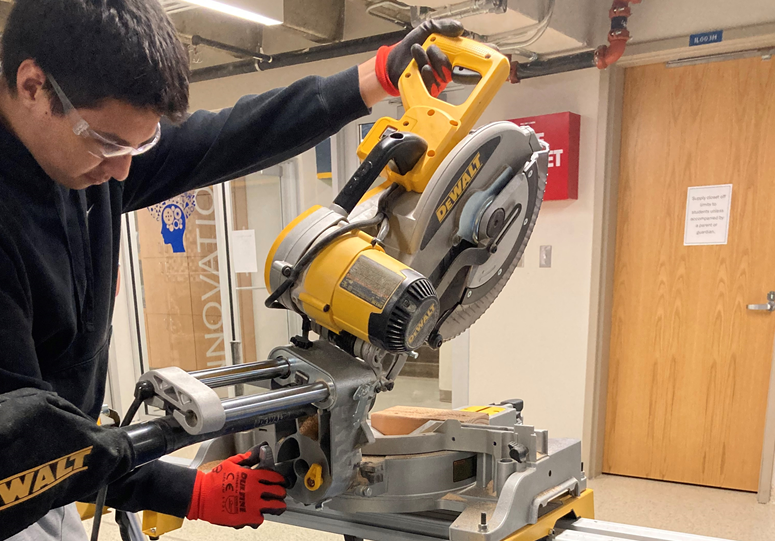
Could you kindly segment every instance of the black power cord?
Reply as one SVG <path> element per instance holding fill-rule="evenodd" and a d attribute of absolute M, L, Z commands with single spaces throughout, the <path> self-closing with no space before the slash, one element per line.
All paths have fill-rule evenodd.
<path fill-rule="evenodd" d="M 126 427 L 131 423 L 144 401 L 154 396 L 155 392 L 152 382 L 146 381 L 141 381 L 135 386 L 134 399 L 119 427 Z M 95 512 L 91 536 L 91 541 L 98 541 L 99 533 L 103 511 L 107 495 L 108 485 L 105 485 L 98 493 L 95 504 Z M 123 538 L 127 541 L 124 536 L 125 524 L 121 529 Z M 119 526 L 122 527 L 121 520 Z"/>

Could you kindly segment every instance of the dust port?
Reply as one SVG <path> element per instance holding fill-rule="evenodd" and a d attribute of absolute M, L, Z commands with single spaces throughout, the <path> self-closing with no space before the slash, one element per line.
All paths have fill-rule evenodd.
<path fill-rule="evenodd" d="M 297 459 L 294 464 L 294 469 L 295 473 L 298 478 L 304 479 L 308 472 L 310 468 L 309 464 L 303 459 Z"/>
<path fill-rule="evenodd" d="M 278 452 L 276 461 L 279 463 L 290 462 L 300 458 L 300 450 L 299 445 L 296 439 L 290 438 L 283 442 Z"/>

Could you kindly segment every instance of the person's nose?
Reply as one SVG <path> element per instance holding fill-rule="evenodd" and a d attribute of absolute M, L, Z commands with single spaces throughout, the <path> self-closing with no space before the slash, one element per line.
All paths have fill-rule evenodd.
<path fill-rule="evenodd" d="M 129 154 L 125 156 L 120 156 L 106 159 L 103 163 L 103 169 L 105 172 L 110 174 L 110 177 L 123 182 L 128 176 L 130 170 L 132 158 Z"/>

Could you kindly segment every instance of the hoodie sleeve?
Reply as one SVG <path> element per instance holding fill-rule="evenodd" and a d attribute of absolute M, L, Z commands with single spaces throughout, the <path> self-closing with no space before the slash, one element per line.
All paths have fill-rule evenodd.
<path fill-rule="evenodd" d="M 285 161 L 311 148 L 352 121 L 370 112 L 360 94 L 357 67 L 329 77 L 307 77 L 285 88 L 276 89 L 259 95 L 244 96 L 234 107 L 217 112 L 197 111 L 179 126 L 164 125 L 159 144 L 147 154 L 136 157 L 124 186 L 124 212 L 136 210 L 168 199 L 184 192 L 240 177 Z"/>
<path fill-rule="evenodd" d="M 88 501 L 104 485 L 109 484 L 109 506 L 128 510 L 147 509 L 185 517 L 191 498 L 196 471 L 158 462 L 131 471 L 135 461 L 131 442 L 123 431 L 98 426 L 95 420 L 55 393 L 42 376 L 32 333 L 32 305 L 25 273 L 20 272 L 11 248 L 0 243 L 0 393 L 0 540 L 16 534 L 37 521 L 51 510 L 76 501 Z"/>

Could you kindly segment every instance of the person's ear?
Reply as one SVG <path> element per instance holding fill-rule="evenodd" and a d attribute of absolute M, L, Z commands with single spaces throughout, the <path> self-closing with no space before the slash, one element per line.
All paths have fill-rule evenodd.
<path fill-rule="evenodd" d="M 43 88 L 46 82 L 46 76 L 43 70 L 39 67 L 35 61 L 31 59 L 27 59 L 22 62 L 17 71 L 17 78 L 16 85 L 17 97 L 22 105 L 28 109 L 32 109 L 44 106 L 50 110 L 50 102 L 48 94 Z"/>

